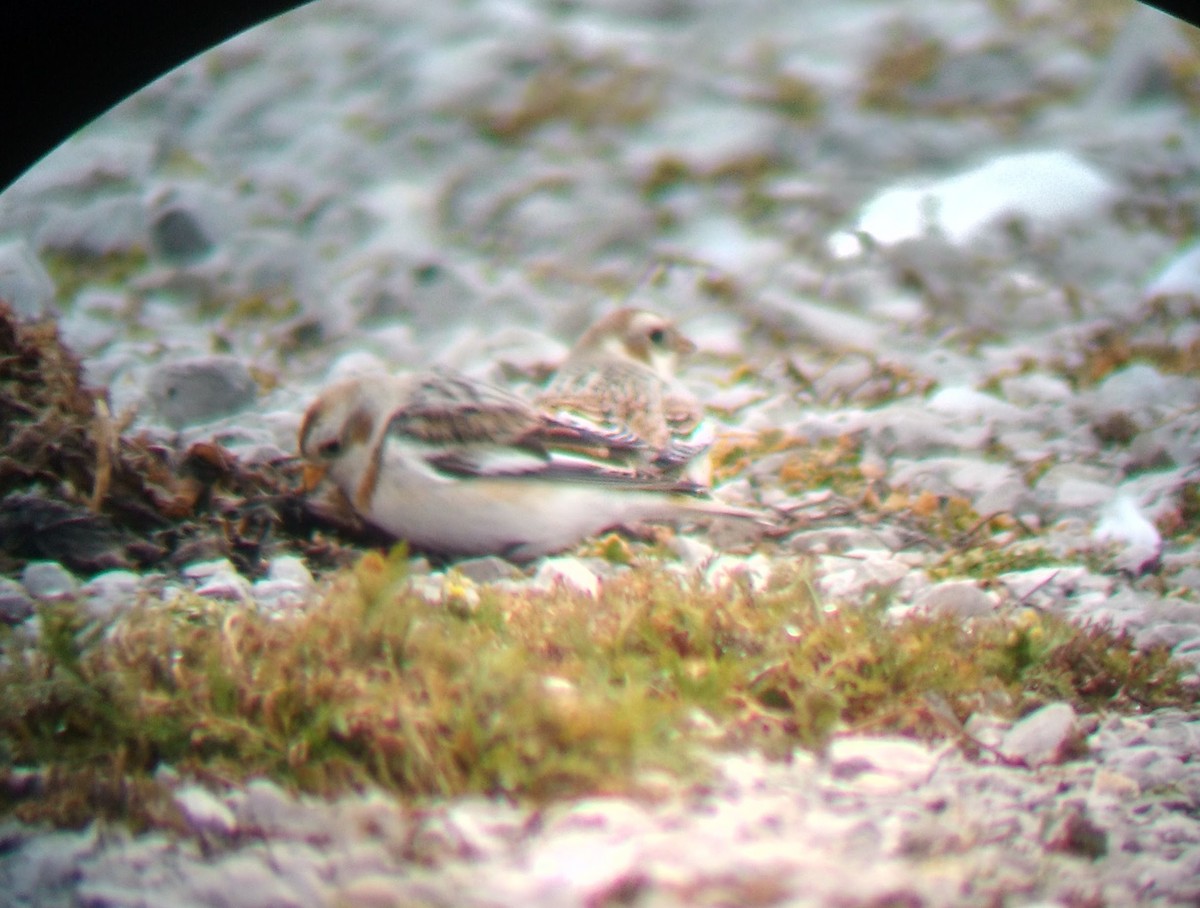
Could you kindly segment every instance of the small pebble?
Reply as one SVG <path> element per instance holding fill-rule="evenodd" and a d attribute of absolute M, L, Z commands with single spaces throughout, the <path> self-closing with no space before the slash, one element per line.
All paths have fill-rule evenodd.
<path fill-rule="evenodd" d="M 241 411 L 253 404 L 257 395 L 257 385 L 245 362 L 238 357 L 214 355 L 195 358 L 165 361 L 152 370 L 147 380 L 147 395 L 159 416 L 170 426 L 177 429 L 209 421 Z"/>
<path fill-rule="evenodd" d="M 49 600 L 68 598 L 74 595 L 79 589 L 79 584 L 76 578 L 59 563 L 51 561 L 34 561 L 27 564 L 21 573 L 22 582 L 28 594 L 36 599 Z"/>
<path fill-rule="evenodd" d="M 208 790 L 197 785 L 188 785 L 176 791 L 173 798 L 193 828 L 202 833 L 216 833 L 225 837 L 232 834 L 237 830 L 237 822 L 232 810 L 219 798 Z"/>
<path fill-rule="evenodd" d="M 97 618 L 110 619 L 126 610 L 136 602 L 143 585 L 143 577 L 130 571 L 114 570 L 95 575 L 79 589 L 84 603 L 89 614 Z"/>
<path fill-rule="evenodd" d="M 0 623 L 11 625 L 19 624 L 34 614 L 35 608 L 35 603 L 28 593 L 24 585 L 8 578 L 0 577 Z"/>
<path fill-rule="evenodd" d="M 1068 703 L 1051 703 L 1022 718 L 1005 735 L 998 748 L 1007 757 L 1019 760 L 1032 767 L 1060 763 L 1074 754 L 1080 745 L 1078 716 Z"/>

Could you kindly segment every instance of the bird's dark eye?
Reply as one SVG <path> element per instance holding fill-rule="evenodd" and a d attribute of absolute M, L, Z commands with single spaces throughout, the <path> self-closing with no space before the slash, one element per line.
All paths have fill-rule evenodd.
<path fill-rule="evenodd" d="M 657 346 L 662 346 L 666 338 L 666 331 L 661 328 L 655 328 L 649 332 L 648 337 L 651 343 Z"/>
<path fill-rule="evenodd" d="M 335 438 L 322 443 L 318 447 L 318 451 L 319 455 L 325 458 L 332 458 L 337 456 L 340 452 L 342 447 L 341 439 Z"/>

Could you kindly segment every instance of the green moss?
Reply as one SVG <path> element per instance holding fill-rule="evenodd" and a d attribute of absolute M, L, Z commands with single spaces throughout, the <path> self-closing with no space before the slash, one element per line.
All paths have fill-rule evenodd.
<path fill-rule="evenodd" d="M 145 250 L 139 248 L 97 256 L 85 255 L 67 251 L 46 250 L 42 255 L 42 261 L 55 284 L 57 301 L 68 306 L 84 286 L 120 287 L 127 283 L 134 275 L 146 267 L 147 257 Z"/>
<path fill-rule="evenodd" d="M 635 791 L 644 770 L 663 770 L 685 778 L 704 771 L 698 756 L 706 747 L 752 747 L 783 757 L 797 746 L 820 748 L 837 729 L 899 732 L 933 739 L 947 733 L 934 701 L 962 720 L 983 705 L 1006 704 L 1012 716 L 1049 699 L 1068 700 L 1082 709 L 1143 708 L 1191 703 L 1165 653 L 1138 654 L 1127 640 L 1037 615 L 965 625 L 957 619 L 917 617 L 893 623 L 882 603 L 828 613 L 813 597 L 807 575 L 799 569 L 757 593 L 747 586 L 711 590 L 643 563 L 607 582 L 596 599 L 568 589 L 516 592 L 481 585 L 469 608 L 457 607 L 452 583 L 443 602 L 430 602 L 409 583 L 403 551 L 388 559 L 373 553 L 329 581 L 321 605 L 283 621 L 234 605 L 189 598 L 137 607 L 104 634 L 86 624 L 71 604 L 44 609 L 37 642 L 8 637 L 0 677 L 0 748 L 11 765 L 39 767 L 44 797 L 8 803 L 24 818 L 81 824 L 106 813 L 140 825 L 170 825 L 172 815 L 151 774 L 163 762 L 192 777 L 232 781 L 266 775 L 298 789 L 326 794 L 373 782 L 411 799 L 474 792 L 540 800 L 571 794 Z"/>

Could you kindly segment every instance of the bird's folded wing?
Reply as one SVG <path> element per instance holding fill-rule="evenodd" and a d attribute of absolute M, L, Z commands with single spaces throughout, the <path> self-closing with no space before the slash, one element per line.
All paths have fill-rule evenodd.
<path fill-rule="evenodd" d="M 425 462 L 443 475 L 459 478 L 490 479 L 505 478 L 533 480 L 566 484 L 598 484 L 617 490 L 659 491 L 691 495 L 703 495 L 707 490 L 695 483 L 655 472 L 596 459 L 571 452 L 542 450 L 517 446 L 483 445 L 433 447 L 424 454 Z"/>
<path fill-rule="evenodd" d="M 535 430 L 541 421 L 538 412 L 522 399 L 503 390 L 449 370 L 436 370 L 414 377 L 403 402 L 392 414 L 388 429 L 389 434 L 408 437 L 426 444 L 466 444 L 474 442 L 510 442 Z"/>

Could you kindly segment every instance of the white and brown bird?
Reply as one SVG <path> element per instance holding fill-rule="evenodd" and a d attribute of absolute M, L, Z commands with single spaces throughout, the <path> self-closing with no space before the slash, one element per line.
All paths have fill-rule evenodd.
<path fill-rule="evenodd" d="M 710 445 L 712 437 L 698 399 L 680 383 L 676 375 L 681 357 L 694 352 L 695 344 L 669 319 L 639 308 L 624 307 L 613 311 L 593 324 L 572 348 L 546 389 L 537 398 L 537 405 L 565 422 L 596 427 L 604 431 L 630 433 L 645 443 L 650 460 L 660 469 L 679 471 Z"/>
<path fill-rule="evenodd" d="M 699 516 L 759 517 L 758 513 L 715 501 L 696 483 L 647 466 L 639 455 L 646 443 L 626 432 L 614 432 L 562 420 L 505 391 L 452 372 L 436 371 L 411 375 L 359 377 L 336 384 L 319 395 L 306 411 L 299 434 L 300 453 L 328 476 L 362 518 L 374 526 L 425 551 L 454 556 L 498 554 L 520 561 L 563 550 L 596 533 L 638 522 L 684 520 Z"/>

